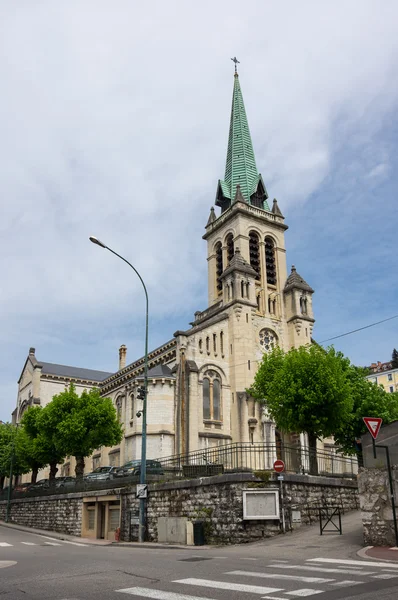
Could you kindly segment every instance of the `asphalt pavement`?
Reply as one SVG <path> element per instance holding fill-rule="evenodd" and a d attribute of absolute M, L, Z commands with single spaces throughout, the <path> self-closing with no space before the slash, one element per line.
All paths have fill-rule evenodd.
<path fill-rule="evenodd" d="M 362 538 L 358 525 L 358 515 L 351 513 L 343 517 L 343 535 L 331 534 L 320 536 L 318 525 L 293 533 L 252 544 L 224 547 L 175 547 L 165 548 L 158 545 L 141 546 L 133 544 L 101 544 L 82 539 L 48 533 L 42 535 L 0 525 L 0 597 L 12 600 L 120 600 L 130 598 L 164 600 L 248 600 L 256 598 L 279 600 L 317 596 L 321 600 L 369 600 L 377 595 L 378 600 L 392 600 L 398 598 L 398 563 L 360 558 L 357 553 L 362 547 Z"/>

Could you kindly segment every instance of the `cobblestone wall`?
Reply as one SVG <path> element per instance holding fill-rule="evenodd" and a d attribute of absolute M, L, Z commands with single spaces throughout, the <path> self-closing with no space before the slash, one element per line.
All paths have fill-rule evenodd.
<path fill-rule="evenodd" d="M 13 500 L 11 505 L 10 518 L 11 522 L 30 527 L 63 533 L 76 536 L 81 536 L 82 516 L 82 494 L 71 494 L 66 497 L 53 496 L 29 498 L 23 500 L 19 499 Z M 0 519 L 4 521 L 6 512 L 6 502 L 0 502 Z"/>
<path fill-rule="evenodd" d="M 215 543 L 243 543 L 277 535 L 280 531 L 280 521 L 249 520 L 243 521 L 243 490 L 248 488 L 258 481 L 252 473 L 251 474 L 228 475 L 149 486 L 149 495 L 147 507 L 148 535 L 150 541 L 157 541 L 157 517 L 187 517 L 191 520 L 204 519 L 207 537 L 207 541 Z M 300 510 L 303 524 L 317 520 L 317 512 L 308 508 L 326 504 L 341 507 L 345 512 L 359 507 L 356 483 L 339 479 L 318 478 L 306 476 L 287 475 L 284 482 L 286 516 L 291 515 L 291 509 Z M 124 540 L 137 540 L 138 528 L 136 524 L 131 525 L 130 518 L 138 513 L 138 502 L 133 493 L 122 493 L 122 536 Z M 280 484 L 276 480 L 261 484 L 268 488 L 276 488 Z"/>
<path fill-rule="evenodd" d="M 371 469 L 361 468 L 358 477 L 358 482 L 365 544 L 377 546 L 395 546 L 395 537 L 388 474 L 386 469 Z M 398 505 L 398 466 L 392 467 L 392 473 L 395 490 L 396 502 Z"/>

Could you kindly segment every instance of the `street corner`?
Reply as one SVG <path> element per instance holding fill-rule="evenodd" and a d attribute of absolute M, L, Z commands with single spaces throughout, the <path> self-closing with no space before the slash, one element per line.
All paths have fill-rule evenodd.
<path fill-rule="evenodd" d="M 398 547 L 380 546 L 368 546 L 358 551 L 358 555 L 362 558 L 382 561 L 386 561 L 398 564 Z"/>

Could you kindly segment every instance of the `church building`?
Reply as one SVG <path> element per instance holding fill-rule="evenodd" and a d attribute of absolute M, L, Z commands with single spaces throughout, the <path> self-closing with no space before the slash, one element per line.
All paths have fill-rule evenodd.
<path fill-rule="evenodd" d="M 215 208 L 211 208 L 203 237 L 207 244 L 208 280 L 208 305 L 205 310 L 197 311 L 189 328 L 176 331 L 172 339 L 149 353 L 147 413 L 147 458 L 157 458 L 239 442 L 256 442 L 277 443 L 283 439 L 264 409 L 247 394 L 263 354 L 278 345 L 285 350 L 310 343 L 314 321 L 312 301 L 313 290 L 293 267 L 287 272 L 285 244 L 286 222 L 276 199 L 270 202 L 265 184 L 257 166 L 238 74 L 235 71 L 225 173 L 216 186 Z M 143 381 L 144 357 L 126 366 L 126 346 L 119 349 L 119 369 L 116 373 L 87 374 L 87 386 L 93 386 L 96 376 L 102 395 L 112 398 L 125 431 L 124 439 L 118 448 L 101 448 L 94 454 L 92 462 L 87 459 L 87 471 L 98 465 L 121 465 L 131 459 L 140 458 L 142 419 L 138 415 L 143 401 L 137 398 L 137 390 Z M 306 443 L 303 434 L 285 436 L 285 442 L 291 444 Z M 45 405 L 41 398 L 35 398 L 35 403 Z M 73 373 L 69 372 L 67 381 L 73 381 Z M 20 407 L 24 398 L 19 394 Z"/>

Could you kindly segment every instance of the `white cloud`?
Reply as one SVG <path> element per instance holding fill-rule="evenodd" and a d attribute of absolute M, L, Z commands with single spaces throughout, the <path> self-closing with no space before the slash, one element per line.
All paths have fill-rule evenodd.
<path fill-rule="evenodd" d="M 7 384 L 18 377 L 25 346 L 36 345 L 40 357 L 60 362 L 60 357 L 46 354 L 54 344 L 62 345 L 66 361 L 97 367 L 96 360 L 106 362 L 107 352 L 81 355 L 81 338 L 112 337 L 111 328 L 133 323 L 138 348 L 143 299 L 139 283 L 120 261 L 88 243 L 89 234 L 97 235 L 135 264 L 146 280 L 151 298 L 151 316 L 160 324 L 153 338 L 160 342 L 169 336 L 167 321 L 205 307 L 207 297 L 205 247 L 201 238 L 219 178 L 223 176 L 231 99 L 233 66 L 228 59 L 236 54 L 241 61 L 239 71 L 258 163 L 271 197 L 276 196 L 284 213 L 316 191 L 333 168 L 333 149 L 349 137 L 367 145 L 397 101 L 397 4 L 385 1 L 381 12 L 371 0 L 334 5 L 309 1 L 300 4 L 228 1 L 193 3 L 178 1 L 140 3 L 93 1 L 2 3 L 0 17 L 0 76 L 2 84 L 0 127 L 1 268 L 0 314 L 3 318 L 0 343 L 14 345 L 5 373 Z M 388 154 L 367 168 L 368 176 L 381 176 L 382 165 L 389 163 Z M 340 140 L 334 139 L 338 121 Z M 131 305 L 138 317 L 131 319 Z"/>

